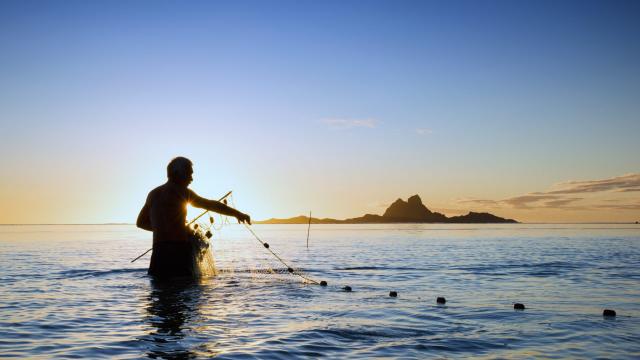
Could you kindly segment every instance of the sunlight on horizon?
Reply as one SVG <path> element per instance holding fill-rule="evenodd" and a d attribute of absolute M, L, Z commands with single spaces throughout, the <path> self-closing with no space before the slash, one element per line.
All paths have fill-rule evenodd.
<path fill-rule="evenodd" d="M 165 166 L 173 156 L 187 156 L 195 163 L 193 190 L 210 199 L 233 189 L 238 206 L 257 220 L 309 214 L 340 219 L 380 213 L 396 199 L 419 194 L 428 208 L 450 215 L 485 212 L 526 222 L 589 221 L 633 222 L 640 220 L 640 185 L 624 177 L 639 174 L 640 88 L 637 8 L 626 2 L 597 2 L 588 6 L 527 2 L 496 4 L 465 2 L 458 4 L 424 2 L 388 3 L 284 2 L 279 4 L 206 2 L 184 4 L 35 3 L 5 1 L 0 4 L 0 67 L 0 128 L 2 133 L 0 171 L 0 223 L 81 223 L 134 222 L 148 192 L 166 181 Z M 554 186 L 571 181 L 597 185 L 563 194 L 554 193 Z"/>

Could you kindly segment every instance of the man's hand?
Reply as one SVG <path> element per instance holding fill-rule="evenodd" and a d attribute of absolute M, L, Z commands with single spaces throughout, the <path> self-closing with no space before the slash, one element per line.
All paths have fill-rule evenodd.
<path fill-rule="evenodd" d="M 251 225 L 251 220 L 249 215 L 247 214 L 241 213 L 235 217 L 237 218 L 237 219 L 239 223 L 246 223 L 250 225 Z"/>

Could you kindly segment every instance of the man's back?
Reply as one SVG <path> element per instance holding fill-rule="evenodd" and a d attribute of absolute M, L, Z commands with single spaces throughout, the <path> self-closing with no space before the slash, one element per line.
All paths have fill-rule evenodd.
<path fill-rule="evenodd" d="M 186 207 L 189 200 L 189 195 L 190 191 L 187 188 L 168 182 L 151 191 L 148 196 L 146 206 L 148 206 L 148 214 L 153 235 L 154 242 L 166 242 L 187 241 L 187 237 L 188 233 L 185 224 L 187 210 Z"/>

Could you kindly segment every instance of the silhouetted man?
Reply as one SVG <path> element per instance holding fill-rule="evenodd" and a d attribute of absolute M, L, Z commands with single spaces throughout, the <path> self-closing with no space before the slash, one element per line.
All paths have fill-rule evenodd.
<path fill-rule="evenodd" d="M 168 181 L 150 192 L 142 209 L 137 219 L 137 227 L 153 232 L 153 250 L 148 273 L 155 276 L 165 277 L 176 276 L 192 276 L 193 268 L 191 245 L 189 239 L 191 232 L 186 225 L 187 204 L 237 218 L 239 222 L 250 224 L 250 216 L 232 208 L 220 202 L 203 198 L 188 188 L 193 179 L 192 176 L 193 172 L 192 163 L 188 158 L 178 157 L 171 160 L 167 167 Z"/>

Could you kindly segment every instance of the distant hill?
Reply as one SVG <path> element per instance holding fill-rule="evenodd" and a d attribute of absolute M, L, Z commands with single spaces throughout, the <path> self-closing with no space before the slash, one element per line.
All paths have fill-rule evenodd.
<path fill-rule="evenodd" d="M 446 222 L 447 218 L 445 215 L 436 212 L 432 212 L 423 204 L 421 199 L 417 194 L 408 198 L 406 203 L 402 199 L 398 199 L 387 208 L 383 215 L 384 218 L 391 219 L 403 219 L 403 222 L 413 222 L 414 220 L 420 222 Z"/>
<path fill-rule="evenodd" d="M 386 209 L 383 215 L 368 214 L 359 217 L 340 220 L 329 218 L 317 219 L 319 218 L 311 218 L 311 223 L 316 224 L 355 224 L 398 223 L 517 223 L 517 220 L 502 218 L 489 213 L 483 213 L 469 212 L 467 215 L 448 217 L 443 214 L 431 211 L 423 204 L 421 199 L 417 194 L 409 198 L 406 202 L 401 199 L 398 199 Z M 310 218 L 306 216 L 298 216 L 293 218 L 283 219 L 278 219 L 274 218 L 262 221 L 255 221 L 259 224 L 307 224 Z"/>
<path fill-rule="evenodd" d="M 449 217 L 447 222 L 452 223 L 519 223 L 515 220 L 502 218 L 489 213 L 484 213 L 470 212 L 466 215 Z"/>

